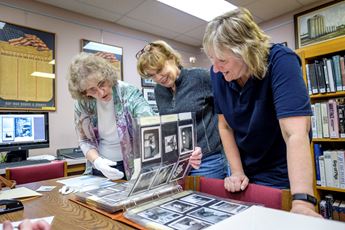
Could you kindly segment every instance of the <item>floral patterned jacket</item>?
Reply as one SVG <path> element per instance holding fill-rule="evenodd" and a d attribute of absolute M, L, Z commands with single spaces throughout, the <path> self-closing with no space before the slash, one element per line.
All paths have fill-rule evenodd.
<path fill-rule="evenodd" d="M 121 81 L 117 81 L 117 85 L 113 86 L 113 96 L 115 107 L 115 113 L 118 133 L 120 140 L 121 149 L 122 153 L 125 171 L 127 179 L 130 179 L 134 169 L 133 128 L 135 118 L 143 116 L 149 116 L 154 115 L 154 113 L 138 88 Z M 98 149 L 97 116 L 97 109 L 96 100 L 77 100 L 74 108 L 75 116 L 74 118 L 76 131 L 78 136 L 79 145 L 84 154 L 84 155 L 91 149 Z M 92 165 L 88 160 L 85 173 L 89 175 L 92 171 Z"/>

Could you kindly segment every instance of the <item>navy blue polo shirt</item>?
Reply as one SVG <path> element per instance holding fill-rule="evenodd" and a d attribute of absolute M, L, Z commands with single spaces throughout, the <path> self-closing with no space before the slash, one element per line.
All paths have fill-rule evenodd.
<path fill-rule="evenodd" d="M 279 188 L 288 188 L 289 184 L 287 167 L 286 150 L 286 145 L 283 139 L 279 123 L 279 119 L 293 116 L 312 116 L 309 98 L 305 84 L 302 77 L 300 58 L 290 49 L 281 45 L 276 44 L 271 47 L 268 62 L 268 72 L 262 81 L 256 78 L 250 78 L 246 83 L 242 89 L 236 81 L 228 82 L 225 80 L 222 73 L 214 73 L 211 66 L 211 74 L 215 105 L 215 111 L 219 114 L 223 114 L 228 124 L 234 131 L 235 139 L 240 152 L 244 170 L 251 183 L 261 184 Z"/>

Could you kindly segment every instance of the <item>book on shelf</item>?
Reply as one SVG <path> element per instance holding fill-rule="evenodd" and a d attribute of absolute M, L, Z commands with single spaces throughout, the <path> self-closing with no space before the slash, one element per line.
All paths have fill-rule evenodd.
<path fill-rule="evenodd" d="M 314 144 L 314 159 L 316 174 L 316 184 L 321 186 L 322 185 L 321 182 L 320 168 L 319 163 L 319 157 L 323 155 L 323 152 L 321 144 Z"/>
<path fill-rule="evenodd" d="M 321 105 L 321 115 L 322 131 L 322 137 L 324 138 L 328 138 L 330 137 L 329 126 L 329 120 L 328 111 L 327 102 L 322 102 Z"/>
<path fill-rule="evenodd" d="M 335 99 L 330 99 L 328 102 L 328 117 L 330 137 L 333 138 L 339 138 L 339 122 L 338 115 L 337 104 Z"/>
<path fill-rule="evenodd" d="M 320 185 L 325 187 L 326 186 L 326 182 L 325 167 L 325 162 L 323 154 L 322 156 L 319 156 L 319 163 L 320 179 Z"/>
<path fill-rule="evenodd" d="M 335 74 L 335 78 L 336 86 L 337 91 L 341 91 L 343 90 L 342 79 L 340 67 L 340 55 L 334 55 L 333 57 L 332 55 L 333 65 L 333 73 Z"/>

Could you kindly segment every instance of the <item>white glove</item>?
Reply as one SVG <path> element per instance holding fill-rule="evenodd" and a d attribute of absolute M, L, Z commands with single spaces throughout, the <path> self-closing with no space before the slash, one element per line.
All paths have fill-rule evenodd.
<path fill-rule="evenodd" d="M 96 169 L 102 172 L 108 179 L 113 180 L 117 180 L 123 178 L 124 174 L 124 173 L 114 168 L 110 167 L 116 165 L 116 162 L 100 157 L 98 157 L 93 163 Z"/>

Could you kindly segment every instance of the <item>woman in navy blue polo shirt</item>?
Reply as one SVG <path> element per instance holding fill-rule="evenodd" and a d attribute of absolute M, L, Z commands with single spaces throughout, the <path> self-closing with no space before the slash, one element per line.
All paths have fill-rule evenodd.
<path fill-rule="evenodd" d="M 203 41 L 204 50 L 212 63 L 211 74 L 216 111 L 219 115 L 219 122 L 218 126 L 225 151 L 232 173 L 224 182 L 226 189 L 231 192 L 244 190 L 249 182 L 279 188 L 290 188 L 293 195 L 292 212 L 318 216 L 314 208 L 312 164 L 309 143 L 310 118 L 312 114 L 308 94 L 302 76 L 299 57 L 292 50 L 279 44 L 271 45 L 268 38 L 254 21 L 249 11 L 242 7 L 222 15 L 209 22 L 206 29 Z"/>

